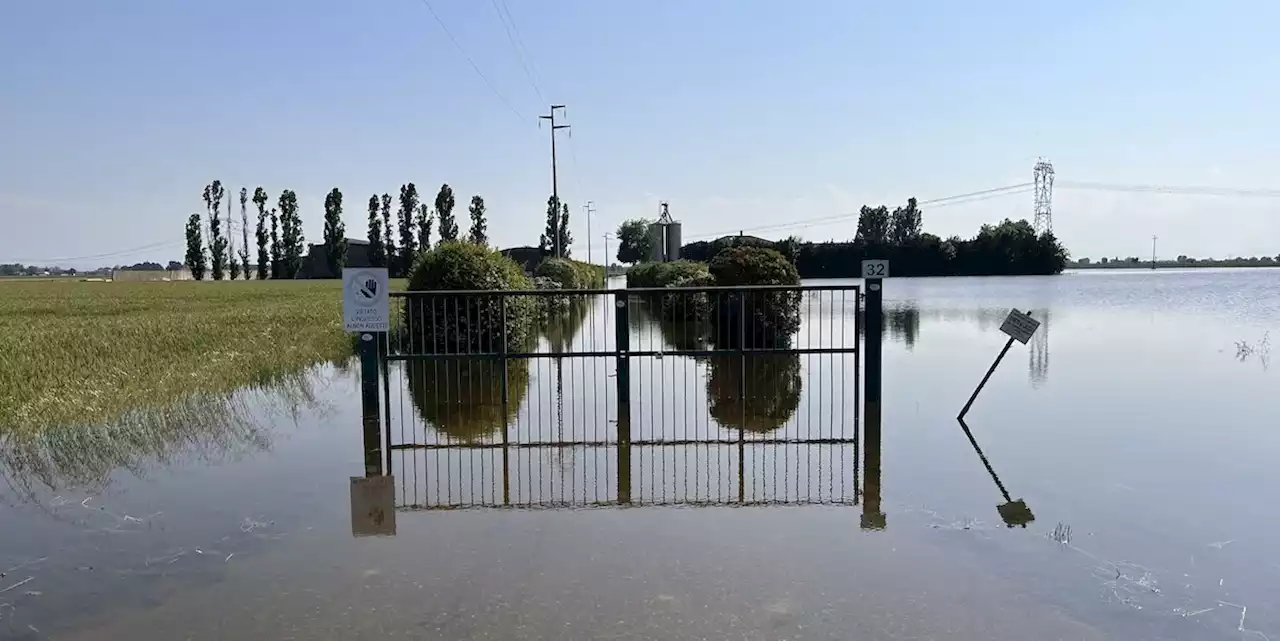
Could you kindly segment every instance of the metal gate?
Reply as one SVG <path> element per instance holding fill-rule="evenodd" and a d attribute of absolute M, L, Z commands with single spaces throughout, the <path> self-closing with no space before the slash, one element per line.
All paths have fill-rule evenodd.
<path fill-rule="evenodd" d="M 412 509 L 618 505 L 808 503 L 853 504 L 858 503 L 859 341 L 862 326 L 857 285 L 823 285 L 595 290 L 393 292 L 393 314 L 398 316 L 381 358 L 386 472 L 396 476 L 396 507 Z"/>

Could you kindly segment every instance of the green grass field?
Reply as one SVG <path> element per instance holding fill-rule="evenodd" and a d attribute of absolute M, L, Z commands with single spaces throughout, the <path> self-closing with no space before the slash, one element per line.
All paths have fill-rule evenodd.
<path fill-rule="evenodd" d="M 196 392 L 226 392 L 244 386 L 265 384 L 282 375 L 325 361 L 345 360 L 351 353 L 351 342 L 342 327 L 340 281 L 141 282 L 127 283 L 46 280 L 0 282 L 0 432 L 38 430 L 46 427 L 108 422 L 132 411 L 167 407 Z"/>

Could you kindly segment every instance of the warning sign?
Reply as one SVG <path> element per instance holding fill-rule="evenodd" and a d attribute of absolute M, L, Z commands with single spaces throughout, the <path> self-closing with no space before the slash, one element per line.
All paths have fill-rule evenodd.
<path fill-rule="evenodd" d="M 389 332 L 389 280 L 387 268 L 348 268 L 343 271 L 343 309 L 345 330 L 349 332 Z"/>
<path fill-rule="evenodd" d="M 1012 309 L 1000 328 L 1002 332 L 1024 344 L 1026 344 L 1040 325 L 1039 321 L 1033 318 L 1028 314 Z"/>

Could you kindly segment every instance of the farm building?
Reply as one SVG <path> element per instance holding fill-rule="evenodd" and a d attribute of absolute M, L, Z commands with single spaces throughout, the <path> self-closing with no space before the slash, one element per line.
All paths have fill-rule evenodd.
<path fill-rule="evenodd" d="M 310 244 L 307 255 L 303 257 L 301 266 L 297 274 L 297 278 L 309 279 L 338 278 L 339 274 L 331 273 L 327 264 L 324 244 Z M 346 267 L 370 267 L 368 241 L 347 238 L 347 247 Z"/>

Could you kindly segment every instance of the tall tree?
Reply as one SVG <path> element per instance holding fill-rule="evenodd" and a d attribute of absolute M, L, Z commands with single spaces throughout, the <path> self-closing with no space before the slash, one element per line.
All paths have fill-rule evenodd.
<path fill-rule="evenodd" d="M 257 253 L 257 276 L 259 280 L 266 280 L 270 273 L 271 255 L 269 251 L 269 238 L 267 226 L 267 215 L 266 205 L 268 198 L 266 191 L 261 187 L 257 187 L 252 199 L 257 209 L 258 214 L 256 231 Z"/>
<path fill-rule="evenodd" d="M 196 213 L 189 217 L 186 227 L 186 247 L 185 264 L 190 270 L 195 280 L 203 280 L 206 273 L 207 265 L 204 250 L 201 230 L 202 226 L 200 214 Z"/>
<path fill-rule="evenodd" d="M 488 242 L 487 231 L 486 206 L 483 198 L 479 195 L 474 195 L 470 202 L 469 211 L 471 222 L 469 233 L 469 238 L 470 242 L 478 245 L 487 246 Z"/>
<path fill-rule="evenodd" d="M 270 212 L 271 229 L 270 233 L 271 239 L 270 255 L 271 259 L 271 279 L 281 278 L 283 259 L 283 249 L 279 232 L 279 227 L 280 217 L 276 208 L 272 208 Z"/>
<path fill-rule="evenodd" d="M 228 247 L 227 253 L 229 272 L 229 278 L 233 281 L 239 279 L 240 269 L 236 249 L 234 242 L 234 234 L 232 212 L 232 202 L 228 198 L 226 216 Z"/>
<path fill-rule="evenodd" d="M 326 260 L 329 273 L 336 277 L 341 275 L 342 269 L 346 266 L 348 245 L 345 234 L 345 225 L 342 219 L 342 194 L 338 188 L 334 188 L 326 197 L 325 202 L 324 233 L 324 244 Z"/>
<path fill-rule="evenodd" d="M 219 180 L 215 180 L 204 188 L 203 195 L 209 218 L 209 238 L 210 266 L 213 279 L 218 281 L 223 280 L 226 268 L 227 250 L 227 240 L 222 231 L 220 216 L 221 203 L 226 191 Z"/>
<path fill-rule="evenodd" d="M 416 220 L 417 228 L 417 241 L 420 251 L 425 251 L 430 249 L 432 244 L 431 240 L 433 225 L 435 218 L 434 213 L 426 203 L 419 203 Z"/>
<path fill-rule="evenodd" d="M 458 239 L 459 229 L 452 212 L 456 204 L 454 193 L 451 187 L 447 183 L 442 185 L 435 199 L 435 209 L 439 219 L 439 230 L 441 242 L 454 241 Z"/>
<path fill-rule="evenodd" d="M 652 239 L 649 235 L 648 228 L 652 221 L 642 218 L 624 221 L 617 229 L 616 236 L 618 241 L 617 260 L 622 263 L 629 264 L 634 264 L 648 260 L 652 247 Z"/>
<path fill-rule="evenodd" d="M 376 194 L 371 196 L 368 202 L 368 259 L 371 267 L 386 267 L 386 255 L 382 223 L 382 219 L 380 215 L 380 201 Z"/>
<path fill-rule="evenodd" d="M 293 190 L 284 190 L 278 200 L 280 211 L 281 226 L 282 262 L 281 274 L 282 278 L 291 279 L 295 278 L 300 270 L 304 251 L 304 244 L 305 238 L 298 209 L 296 194 Z"/>
<path fill-rule="evenodd" d="M 904 246 L 919 238 L 922 231 L 922 219 L 921 212 L 918 206 L 917 201 L 914 197 L 909 199 L 906 207 L 896 207 L 890 216 L 888 238 L 890 244 L 898 246 Z"/>
<path fill-rule="evenodd" d="M 569 208 L 568 204 L 564 204 L 562 208 L 562 213 L 558 230 L 560 237 L 559 248 L 560 246 L 560 257 L 565 258 L 569 258 L 571 254 L 572 237 L 569 228 Z"/>
<path fill-rule="evenodd" d="M 247 214 L 248 191 L 246 187 L 242 187 L 239 198 L 241 213 L 242 245 L 240 253 L 241 264 L 243 276 L 245 280 L 251 279 L 251 274 L 249 258 L 249 245 L 248 241 L 249 229 Z"/>
<path fill-rule="evenodd" d="M 558 197 L 554 195 L 547 200 L 546 225 L 543 233 L 540 237 L 540 248 L 544 256 L 557 255 L 556 240 L 559 234 L 559 228 L 561 220 L 561 209 Z"/>
<path fill-rule="evenodd" d="M 889 221 L 889 212 L 887 206 L 879 206 L 874 208 L 864 205 L 860 211 L 856 234 L 856 238 L 869 246 L 883 246 L 888 241 Z"/>
<path fill-rule="evenodd" d="M 395 273 L 396 269 L 395 265 L 398 259 L 397 249 L 395 240 L 396 230 L 392 223 L 392 215 L 391 210 L 392 198 L 390 194 L 384 193 L 381 197 L 381 209 L 382 223 L 384 238 L 384 247 L 385 263 L 391 273 Z"/>
<path fill-rule="evenodd" d="M 417 249 L 417 226 L 414 218 L 418 211 L 419 198 L 415 183 L 407 183 L 400 188 L 398 217 L 399 215 L 399 254 L 397 264 L 397 271 L 400 276 L 407 275 Z"/>

